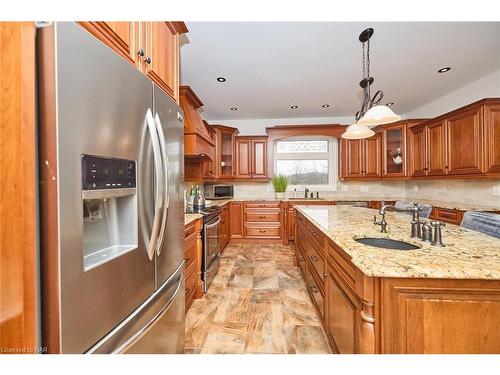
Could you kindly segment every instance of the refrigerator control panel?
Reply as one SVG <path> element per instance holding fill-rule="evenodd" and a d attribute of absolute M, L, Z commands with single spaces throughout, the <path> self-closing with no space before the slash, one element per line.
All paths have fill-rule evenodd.
<path fill-rule="evenodd" d="M 104 157 L 84 154 L 81 156 L 82 164 L 82 190 L 114 189 L 131 188 L 136 188 L 136 162 L 132 160 Z"/>

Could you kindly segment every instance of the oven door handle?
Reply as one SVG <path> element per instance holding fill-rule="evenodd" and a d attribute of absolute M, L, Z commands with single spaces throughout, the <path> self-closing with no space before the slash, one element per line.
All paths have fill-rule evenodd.
<path fill-rule="evenodd" d="M 214 223 L 207 225 L 205 225 L 205 227 L 206 229 L 211 228 L 218 225 L 221 221 L 221 220 L 220 216 L 217 221 Z"/>

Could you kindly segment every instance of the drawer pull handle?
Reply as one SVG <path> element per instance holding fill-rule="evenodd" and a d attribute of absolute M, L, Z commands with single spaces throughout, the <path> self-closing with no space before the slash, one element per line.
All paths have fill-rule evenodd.
<path fill-rule="evenodd" d="M 318 234 L 316 232 L 311 232 L 312 236 L 314 237 Z"/>
<path fill-rule="evenodd" d="M 310 260 L 313 262 L 317 262 L 319 260 L 317 256 L 309 256 Z"/>
<path fill-rule="evenodd" d="M 310 288 L 312 292 L 316 294 L 316 292 L 317 294 L 319 290 L 318 289 L 316 286 L 312 286 L 311 284 Z"/>
<path fill-rule="evenodd" d="M 259 230 L 259 233 L 266 233 L 266 231 L 264 230 Z"/>
<path fill-rule="evenodd" d="M 299 256 L 298 258 L 300 262 L 303 262 L 304 260 L 302 256 Z"/>
<path fill-rule="evenodd" d="M 185 295 L 188 295 L 190 291 L 190 288 L 186 288 L 185 293 Z"/>
<path fill-rule="evenodd" d="M 264 219 L 267 217 L 265 216 L 259 216 L 259 219 Z"/>
<path fill-rule="evenodd" d="M 190 259 L 191 258 L 186 258 L 185 261 L 185 263 L 189 263 Z"/>

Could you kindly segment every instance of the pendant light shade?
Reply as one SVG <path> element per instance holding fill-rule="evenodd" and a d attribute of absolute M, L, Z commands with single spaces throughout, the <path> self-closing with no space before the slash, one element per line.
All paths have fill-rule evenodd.
<path fill-rule="evenodd" d="M 375 132 L 364 125 L 360 125 L 359 122 L 351 125 L 347 127 L 346 131 L 341 135 L 342 138 L 347 139 L 360 139 L 367 138 L 372 136 L 376 133 Z"/>
<path fill-rule="evenodd" d="M 360 125 L 370 126 L 375 126 L 395 122 L 401 119 L 401 117 L 397 115 L 388 107 L 384 105 L 375 105 L 368 110 L 361 119 L 359 119 L 357 123 Z"/>

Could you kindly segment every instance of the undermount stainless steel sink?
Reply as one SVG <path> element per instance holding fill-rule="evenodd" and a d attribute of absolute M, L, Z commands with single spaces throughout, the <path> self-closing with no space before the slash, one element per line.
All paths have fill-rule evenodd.
<path fill-rule="evenodd" d="M 416 245 L 407 242 L 395 240 L 384 238 L 358 238 L 354 241 L 367 245 L 375 247 L 388 249 L 399 250 L 413 250 L 421 248 Z"/>

